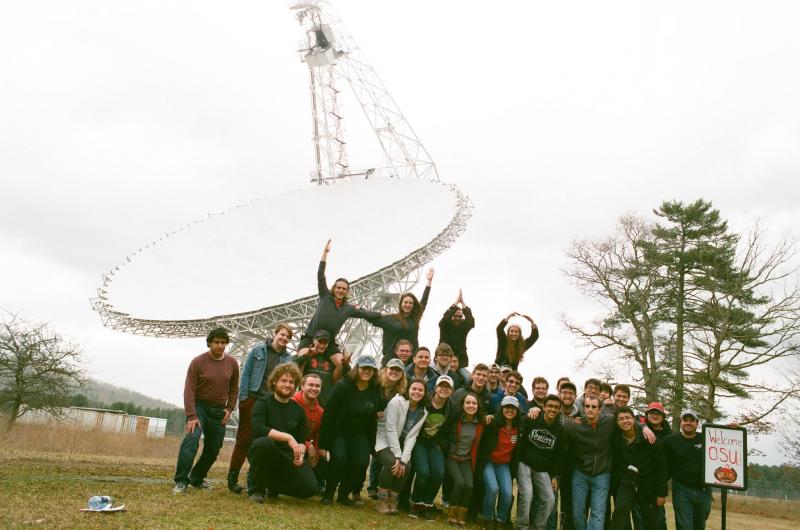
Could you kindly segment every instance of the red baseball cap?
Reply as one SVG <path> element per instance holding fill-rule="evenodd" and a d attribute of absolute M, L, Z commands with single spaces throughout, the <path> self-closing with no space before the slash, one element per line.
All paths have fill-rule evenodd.
<path fill-rule="evenodd" d="M 646 412 L 657 411 L 661 413 L 662 415 L 666 416 L 666 412 L 664 406 L 659 402 L 653 402 L 648 405 Z"/>

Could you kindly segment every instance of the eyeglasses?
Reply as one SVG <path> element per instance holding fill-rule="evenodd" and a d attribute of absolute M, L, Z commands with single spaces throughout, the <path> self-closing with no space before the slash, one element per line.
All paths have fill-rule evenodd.
<path fill-rule="evenodd" d="M 506 383 L 507 386 L 518 386 L 521 384 L 517 381 L 512 379 L 508 379 Z"/>

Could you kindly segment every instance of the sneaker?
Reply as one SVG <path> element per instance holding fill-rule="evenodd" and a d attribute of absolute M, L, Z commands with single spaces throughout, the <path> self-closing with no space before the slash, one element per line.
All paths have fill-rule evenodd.
<path fill-rule="evenodd" d="M 426 509 L 426 505 L 419 503 L 412 503 L 410 507 L 409 513 L 409 517 L 417 519 L 424 519 L 424 513 Z"/>
<path fill-rule="evenodd" d="M 365 502 L 361 496 L 360 492 L 359 492 L 352 494 L 352 500 L 355 504 L 357 506 L 362 506 L 366 503 Z"/>
<path fill-rule="evenodd" d="M 450 506 L 448 501 L 443 499 L 440 503 L 440 504 L 442 510 L 447 510 Z"/>
<path fill-rule="evenodd" d="M 372 500 L 378 500 L 378 495 L 377 490 L 373 490 L 369 489 L 367 490 L 368 494 L 368 498 Z"/>
<path fill-rule="evenodd" d="M 185 483 L 177 482 L 172 490 L 173 495 L 174 494 L 182 494 L 186 493 L 187 489 L 187 484 Z"/>
<path fill-rule="evenodd" d="M 248 499 L 253 502 L 258 504 L 262 504 L 265 502 L 264 495 L 260 493 L 256 492 L 249 495 Z"/>
<path fill-rule="evenodd" d="M 198 489 L 209 490 L 213 488 L 213 487 L 207 480 L 203 480 L 200 484 L 190 483 L 191 486 Z"/>

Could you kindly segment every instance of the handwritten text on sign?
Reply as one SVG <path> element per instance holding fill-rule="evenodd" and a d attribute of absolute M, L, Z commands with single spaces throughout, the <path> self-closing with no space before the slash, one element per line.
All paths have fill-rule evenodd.
<path fill-rule="evenodd" d="M 746 443 L 745 438 L 747 431 L 713 426 L 708 426 L 704 429 L 705 441 L 705 473 L 704 480 L 706 484 L 719 487 L 739 489 L 745 488 Z"/>

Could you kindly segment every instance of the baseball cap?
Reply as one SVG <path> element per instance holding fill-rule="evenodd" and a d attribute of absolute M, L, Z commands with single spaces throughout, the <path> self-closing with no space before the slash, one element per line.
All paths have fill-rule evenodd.
<path fill-rule="evenodd" d="M 693 418 L 697 421 L 699 422 L 700 421 L 699 417 L 693 410 L 689 409 L 685 410 L 684 410 L 681 416 L 681 418 L 683 418 L 687 416 L 689 416 Z"/>
<path fill-rule="evenodd" d="M 513 396 L 504 396 L 501 402 L 501 407 L 506 406 L 513 406 L 518 409 L 520 408 L 519 402 L 517 398 Z"/>
<path fill-rule="evenodd" d="M 370 356 L 366 355 L 361 355 L 356 362 L 356 366 L 360 368 L 365 367 L 369 367 L 377 370 L 377 365 L 374 358 Z"/>
<path fill-rule="evenodd" d="M 659 402 L 652 402 L 647 406 L 646 413 L 653 411 L 661 412 L 660 413 L 665 416 L 666 416 L 666 412 L 664 406 Z"/>
<path fill-rule="evenodd" d="M 510 371 L 514 370 L 511 367 L 507 365 L 502 365 L 500 368 L 501 372 Z"/>
<path fill-rule="evenodd" d="M 394 359 L 389 360 L 386 366 L 388 368 L 398 368 L 402 370 L 406 369 L 405 368 L 404 362 L 397 358 L 392 358 Z"/>
<path fill-rule="evenodd" d="M 442 375 L 437 378 L 435 387 L 442 383 L 446 383 L 450 385 L 451 388 L 454 388 L 454 384 L 453 380 L 450 376 L 446 375 Z"/>
<path fill-rule="evenodd" d="M 499 371 L 500 370 L 500 366 L 496 363 L 494 363 L 490 366 L 490 370 L 495 370 Z"/>
<path fill-rule="evenodd" d="M 319 330 L 314 333 L 313 338 L 315 340 L 321 340 L 330 341 L 330 334 L 325 330 Z"/>

